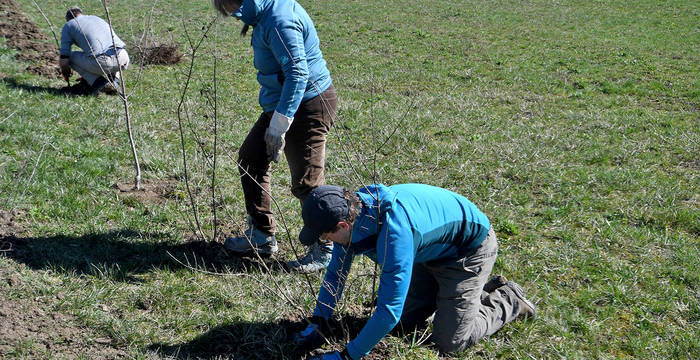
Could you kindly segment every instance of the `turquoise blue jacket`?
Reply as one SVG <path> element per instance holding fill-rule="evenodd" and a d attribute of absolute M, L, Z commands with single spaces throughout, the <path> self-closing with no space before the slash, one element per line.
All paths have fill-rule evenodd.
<path fill-rule="evenodd" d="M 312 20 L 300 4 L 293 0 L 243 0 L 241 8 L 233 14 L 243 22 L 254 27 L 251 42 L 254 52 L 254 66 L 258 70 L 257 79 L 261 86 L 259 102 L 265 112 L 274 110 L 288 117 L 293 117 L 301 102 L 314 98 L 328 88 L 331 84 L 332 80 L 319 46 L 319 39 Z"/>
<path fill-rule="evenodd" d="M 376 309 L 357 337 L 347 344 L 348 353 L 355 360 L 369 353 L 378 342 L 398 324 L 409 288 L 414 264 L 450 258 L 458 259 L 467 255 L 477 248 L 486 237 L 490 227 L 490 221 L 476 206 L 463 196 L 445 189 L 421 184 L 402 184 L 388 187 L 378 184 L 366 187 L 356 192 L 363 202 L 363 208 L 353 225 L 350 246 L 334 245 L 332 257 L 319 293 L 314 315 L 321 316 L 327 319 L 332 315 L 337 300 L 341 297 L 345 281 L 349 272 L 353 256 L 363 254 L 379 264 L 381 271 Z"/>

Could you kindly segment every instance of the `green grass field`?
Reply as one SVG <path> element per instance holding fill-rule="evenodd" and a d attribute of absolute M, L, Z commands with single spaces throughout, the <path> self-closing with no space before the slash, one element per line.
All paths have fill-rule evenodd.
<path fill-rule="evenodd" d="M 316 25 L 339 98 L 339 114 L 327 147 L 327 182 L 353 188 L 369 182 L 397 183 L 420 182 L 448 188 L 467 196 L 489 216 L 499 237 L 500 251 L 494 272 L 521 283 L 539 308 L 536 320 L 516 321 L 455 358 L 699 359 L 700 353 L 700 3 L 694 1 L 433 1 L 301 1 Z M 296 357 L 290 337 L 298 321 L 311 314 L 321 277 L 286 273 L 278 263 L 303 250 L 295 239 L 301 227 L 298 201 L 289 193 L 289 173 L 284 160 L 273 166 L 273 188 L 280 224 L 281 252 L 270 262 L 231 257 L 212 242 L 211 184 L 215 118 L 217 130 L 215 179 L 218 239 L 244 226 L 245 209 L 235 162 L 238 148 L 260 112 L 249 38 L 238 37 L 240 22 L 222 18 L 212 27 L 195 57 L 183 114 L 188 174 L 207 242 L 197 238 L 185 182 L 178 124 L 178 107 L 192 56 L 186 33 L 195 42 L 215 14 L 209 2 L 124 0 L 109 2 L 116 32 L 130 45 L 139 41 L 152 11 L 149 37 L 178 44 L 185 57 L 177 66 L 145 66 L 137 83 L 138 63 L 133 64 L 126 78 L 135 137 L 145 183 L 166 189 L 150 199 L 115 189 L 114 184 L 130 183 L 134 176 L 121 99 L 115 96 L 67 97 L 55 93 L 65 82 L 28 74 L 0 38 L 0 212 L 15 219 L 0 223 L 0 301 L 41 308 L 46 315 L 65 314 L 79 331 L 83 348 L 67 354 L 57 350 L 74 341 L 57 335 L 40 347 L 35 340 L 0 336 L 0 359 L 77 357 L 278 359 Z M 338 316 L 356 332 L 370 310 L 374 268 L 368 259 L 357 262 Z M 378 358 L 417 359 L 445 357 L 421 343 L 420 335 L 386 338 L 371 356 Z M 61 25 L 65 9 L 72 4 L 52 0 L 39 2 L 56 27 Z M 24 14 L 53 38 L 47 24 L 31 1 L 18 1 Z M 87 13 L 105 16 L 99 2 L 78 2 Z M 0 310 L 0 331 L 13 331 L 4 321 Z M 119 350 L 98 357 L 101 347 Z M 325 347 L 343 346 L 343 338 Z"/>

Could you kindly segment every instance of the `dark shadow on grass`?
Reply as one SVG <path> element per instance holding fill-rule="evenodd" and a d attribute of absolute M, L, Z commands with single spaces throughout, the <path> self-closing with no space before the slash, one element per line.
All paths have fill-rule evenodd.
<path fill-rule="evenodd" d="M 174 345 L 158 343 L 153 344 L 148 347 L 148 351 L 154 352 L 163 357 L 179 359 L 302 359 L 304 354 L 295 350 L 292 339 L 295 333 L 304 329 L 303 323 L 284 319 L 277 322 L 240 322 L 216 327 L 188 342 Z"/>
<path fill-rule="evenodd" d="M 294 334 L 304 329 L 307 324 L 302 320 L 282 319 L 275 322 L 240 322 L 219 326 L 212 329 L 188 342 L 179 344 L 170 344 L 156 343 L 148 346 L 147 351 L 158 353 L 158 356 L 179 359 L 303 359 L 312 354 L 318 354 L 320 350 L 312 348 L 297 348 L 293 341 Z M 348 316 L 339 321 L 332 321 L 331 325 L 334 330 L 330 340 L 331 344 L 325 346 L 326 349 L 342 349 L 348 339 L 354 338 L 364 325 L 367 319 Z M 366 359 L 384 359 L 388 357 L 389 348 L 381 342 Z"/>
<path fill-rule="evenodd" d="M 100 233 L 94 233 L 77 236 L 58 235 L 45 237 L 28 237 L 24 238 L 12 236 L 0 237 L 0 246 L 3 250 L 0 254 L 24 264 L 33 269 L 52 269 L 56 271 L 75 272 L 79 274 L 90 274 L 109 277 L 117 281 L 139 281 L 133 276 L 157 269 L 181 269 L 189 266 L 201 270 L 218 273 L 229 272 L 236 273 L 240 272 L 265 271 L 262 263 L 255 259 L 234 257 L 228 254 L 220 243 L 193 241 L 178 244 L 168 241 L 168 234 L 156 233 L 145 233 L 129 229 Z M 265 264 L 273 273 L 284 271 L 283 266 L 273 259 L 264 259 Z"/>
<path fill-rule="evenodd" d="M 186 343 L 172 344 L 156 343 L 148 346 L 147 351 L 154 352 L 162 357 L 182 359 L 303 359 L 310 355 L 316 355 L 324 351 L 313 348 L 298 348 L 293 341 L 294 334 L 306 328 L 306 321 L 286 318 L 275 322 L 239 322 L 216 327 Z M 327 349 L 341 350 L 349 339 L 355 338 L 368 319 L 351 316 L 346 316 L 339 320 L 330 322 L 333 332 L 330 339 L 331 343 L 323 347 Z M 382 340 L 365 359 L 373 360 L 390 358 L 392 354 L 392 348 Z"/>
<path fill-rule="evenodd" d="M 16 78 L 5 78 L 1 80 L 10 87 L 17 89 L 21 89 L 27 92 L 33 93 L 37 93 L 42 92 L 51 94 L 56 95 L 63 95 L 63 93 L 58 89 L 51 87 L 38 86 L 30 85 L 18 82 Z"/>

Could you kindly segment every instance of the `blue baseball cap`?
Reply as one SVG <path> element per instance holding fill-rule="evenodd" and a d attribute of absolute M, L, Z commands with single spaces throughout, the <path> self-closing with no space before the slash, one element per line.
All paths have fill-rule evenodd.
<path fill-rule="evenodd" d="M 299 235 L 299 239 L 302 244 L 309 246 L 317 242 L 322 234 L 331 230 L 341 221 L 346 217 L 349 211 L 349 201 L 345 199 L 343 187 L 332 185 L 322 185 L 312 190 L 305 199 L 302 209 L 302 217 L 304 221 L 304 225 Z"/>

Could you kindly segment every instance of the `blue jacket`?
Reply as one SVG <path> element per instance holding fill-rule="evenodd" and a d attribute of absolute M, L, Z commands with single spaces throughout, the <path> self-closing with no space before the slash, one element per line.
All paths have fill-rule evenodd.
<path fill-rule="evenodd" d="M 490 227 L 490 221 L 476 206 L 463 196 L 441 188 L 419 184 L 405 184 L 388 187 L 378 184 L 368 186 L 356 192 L 363 202 L 363 209 L 354 222 L 350 246 L 334 245 L 332 257 L 319 293 L 314 315 L 330 318 L 337 302 L 340 298 L 354 255 L 363 254 L 379 264 L 381 271 L 376 309 L 357 337 L 347 344 L 348 353 L 355 360 L 367 354 L 399 322 L 409 287 L 414 263 L 422 263 L 437 260 L 464 257 L 477 248 L 486 237 Z"/>
<path fill-rule="evenodd" d="M 319 47 L 319 39 L 312 20 L 300 4 L 293 0 L 243 0 L 241 8 L 233 14 L 246 24 L 254 26 L 251 42 L 254 52 L 254 66 L 258 70 L 257 79 L 261 86 L 259 102 L 265 112 L 274 110 L 286 116 L 293 118 L 301 102 L 315 97 L 327 89 L 332 81 Z"/>

